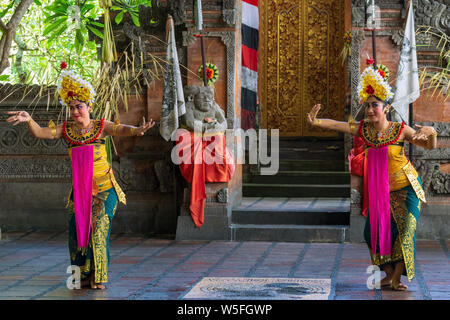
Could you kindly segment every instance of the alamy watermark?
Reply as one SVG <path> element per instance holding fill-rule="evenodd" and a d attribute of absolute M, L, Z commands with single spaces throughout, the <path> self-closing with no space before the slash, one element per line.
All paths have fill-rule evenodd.
<path fill-rule="evenodd" d="M 366 269 L 366 273 L 371 275 L 368 278 L 366 282 L 367 288 L 370 290 L 376 289 L 380 289 L 381 287 L 381 272 L 379 267 L 375 265 L 371 265 Z"/>
<path fill-rule="evenodd" d="M 70 273 L 71 275 L 67 278 L 66 283 L 66 287 L 71 290 L 78 289 L 82 288 L 81 287 L 81 274 L 80 267 L 75 265 L 71 265 L 67 267 L 66 273 Z"/>
<path fill-rule="evenodd" d="M 177 129 L 170 140 L 178 142 L 171 151 L 171 158 L 173 163 L 177 165 L 182 164 L 224 164 L 226 152 L 224 145 L 233 156 L 236 164 L 246 164 L 245 150 L 248 149 L 248 154 L 249 164 L 261 164 L 261 175 L 275 175 L 279 169 L 279 129 L 270 129 L 270 141 L 268 135 L 269 131 L 265 129 L 261 129 L 257 131 L 254 129 L 245 130 L 241 129 L 227 130 L 224 135 L 225 143 L 221 136 L 213 133 L 209 134 L 202 134 L 202 130 L 194 130 L 194 134 L 188 130 L 182 129 Z M 203 142 L 207 141 L 206 145 L 203 149 Z"/>

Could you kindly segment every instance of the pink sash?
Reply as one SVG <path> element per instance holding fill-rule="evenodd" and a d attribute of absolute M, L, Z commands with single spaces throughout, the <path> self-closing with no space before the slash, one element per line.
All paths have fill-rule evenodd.
<path fill-rule="evenodd" d="M 390 213 L 389 175 L 388 166 L 388 146 L 384 147 L 376 148 L 369 148 L 367 155 L 368 188 L 371 235 L 371 248 L 373 253 L 376 254 L 377 242 L 377 236 L 379 236 L 380 255 L 391 255 Z"/>
<path fill-rule="evenodd" d="M 75 147 L 71 149 L 72 159 L 73 194 L 77 238 L 78 248 L 88 248 L 89 240 L 91 219 L 92 199 L 93 169 L 93 145 L 87 145 L 85 146 Z"/>

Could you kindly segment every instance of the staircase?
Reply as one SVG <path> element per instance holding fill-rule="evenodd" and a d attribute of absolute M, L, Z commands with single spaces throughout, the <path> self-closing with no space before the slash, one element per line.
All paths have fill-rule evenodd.
<path fill-rule="evenodd" d="M 277 174 L 271 176 L 253 175 L 248 172 L 243 174 L 243 200 L 240 206 L 233 209 L 231 217 L 231 239 L 238 241 L 249 241 L 253 240 L 268 241 L 327 242 L 344 242 L 349 224 L 350 210 L 350 178 L 349 173 L 344 171 L 344 148 L 342 139 L 337 140 L 301 139 L 285 139 L 280 141 L 280 166 Z"/>

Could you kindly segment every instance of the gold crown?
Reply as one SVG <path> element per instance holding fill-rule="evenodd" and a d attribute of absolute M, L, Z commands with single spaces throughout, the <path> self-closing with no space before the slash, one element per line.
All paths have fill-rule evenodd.
<path fill-rule="evenodd" d="M 358 86 L 358 91 L 361 102 L 366 102 L 370 96 L 374 96 L 380 100 L 388 102 L 394 95 L 385 77 L 388 76 L 389 72 L 385 66 L 378 65 L 376 70 L 371 64 L 361 74 Z M 384 76 L 381 74 L 383 72 Z"/>
<path fill-rule="evenodd" d="M 68 70 L 64 70 L 60 75 L 58 80 L 57 89 L 60 96 L 62 105 L 67 107 L 72 100 L 76 100 L 83 101 L 92 107 L 95 100 L 96 93 L 91 84 L 87 81 L 83 79 L 72 71 Z"/>

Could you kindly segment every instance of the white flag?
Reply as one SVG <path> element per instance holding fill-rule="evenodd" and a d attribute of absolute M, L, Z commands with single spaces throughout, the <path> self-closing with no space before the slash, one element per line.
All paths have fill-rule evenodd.
<path fill-rule="evenodd" d="M 160 128 L 160 135 L 167 141 L 169 141 L 172 135 L 179 128 L 179 117 L 185 114 L 185 103 L 182 83 L 175 38 L 174 24 L 171 16 L 169 16 L 167 24 L 168 39 L 167 56 L 167 67 L 164 82 L 164 87 L 161 113 Z"/>
<path fill-rule="evenodd" d="M 394 120 L 399 122 L 404 121 L 409 125 L 409 104 L 414 102 L 420 95 L 419 80 L 415 36 L 414 18 L 413 5 L 411 0 L 404 35 L 398 69 L 396 83 L 396 89 L 393 102 L 392 103 Z"/>

